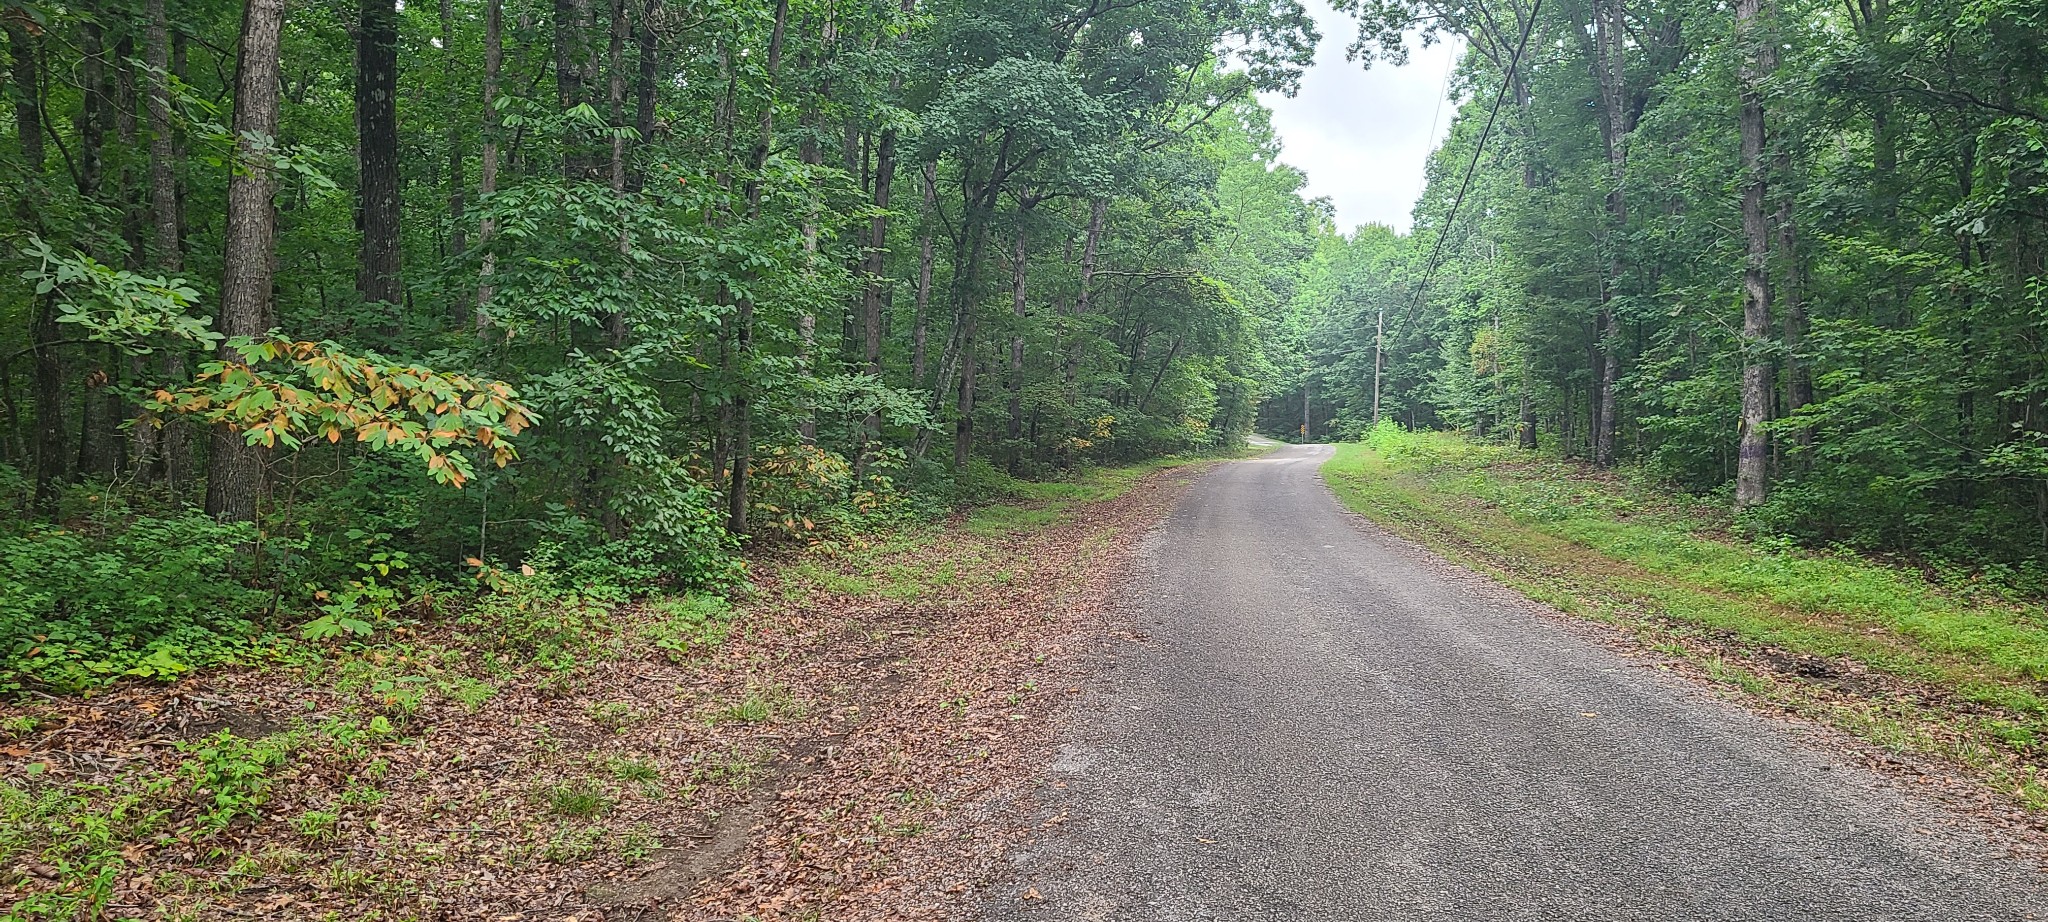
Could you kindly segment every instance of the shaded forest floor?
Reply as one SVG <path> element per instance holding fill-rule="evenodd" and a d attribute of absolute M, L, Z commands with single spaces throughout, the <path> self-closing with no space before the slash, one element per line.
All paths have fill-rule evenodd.
<path fill-rule="evenodd" d="M 2048 616 L 2036 600 L 1966 573 L 1935 580 L 1917 570 L 1837 551 L 1816 551 L 1734 537 L 1726 511 L 1611 472 L 1445 434 L 1408 433 L 1340 446 L 1322 474 L 1341 502 L 1374 522 L 1563 612 L 1607 625 L 1603 639 L 1653 656 L 1656 668 L 1692 674 L 1761 709 L 1816 721 L 1842 732 L 1832 737 L 1886 773 L 1925 788 L 2013 833 L 2015 850 L 2048 861 Z"/>
<path fill-rule="evenodd" d="M 415 633 L 257 668 L 218 670 L 169 685 L 130 683 L 93 697 L 13 704 L 0 711 L 0 902 L 8 919 L 920 919 L 961 914 L 1029 815 L 1014 804 L 1050 717 L 1073 690 L 1070 655 L 1109 627 L 1101 608 L 1134 540 L 1165 510 L 1198 468 L 1156 466 L 1098 471 L 1079 483 L 1042 485 L 1025 502 L 962 513 L 942 526 L 812 548 L 758 564 L 752 594 L 735 602 L 698 596 L 623 607 L 562 603 L 558 594 L 511 595 L 457 623 L 422 625 Z"/>

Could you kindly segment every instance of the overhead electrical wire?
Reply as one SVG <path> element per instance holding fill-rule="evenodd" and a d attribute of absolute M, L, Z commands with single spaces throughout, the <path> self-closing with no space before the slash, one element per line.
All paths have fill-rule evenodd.
<path fill-rule="evenodd" d="M 1447 61 L 1435 109 L 1432 116 L 1432 121 L 1427 138 L 1433 143 L 1440 122 L 1443 105 L 1448 96 L 1448 86 L 1455 71 L 1458 58 L 1456 53 L 1447 54 Z M 1426 173 L 1419 181 L 1414 194 L 1418 200 L 1426 190 L 1427 178 Z"/>
<path fill-rule="evenodd" d="M 1425 265 L 1425 273 L 1408 308 L 1404 313 L 1400 325 L 1405 328 L 1422 302 L 1422 298 L 1437 269 L 1444 242 L 1452 228 L 1488 139 L 1507 91 L 1513 83 L 1518 72 L 1519 64 L 1533 30 L 1543 1 L 1536 0 L 1531 9 L 1516 47 L 1512 53 L 1504 79 L 1489 110 L 1489 114 L 1464 174 L 1448 215 L 1438 234 L 1429 259 Z"/>

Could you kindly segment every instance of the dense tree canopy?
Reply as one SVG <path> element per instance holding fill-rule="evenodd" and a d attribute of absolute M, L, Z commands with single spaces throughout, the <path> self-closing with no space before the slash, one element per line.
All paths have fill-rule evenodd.
<path fill-rule="evenodd" d="M 1415 41 L 1461 40 L 1467 49 L 1456 83 L 1464 105 L 1449 140 L 1435 155 L 1413 236 L 1396 241 L 1374 228 L 1320 252 L 1300 315 L 1316 416 L 1348 432 L 1370 424 L 1376 317 L 1387 314 L 1379 418 L 1420 426 L 1454 426 L 1607 464 L 1638 463 L 1688 490 L 1725 491 L 1756 525 L 1796 536 L 1969 563 L 2037 567 L 2048 558 L 2048 373 L 2042 296 L 2044 135 L 2048 114 L 2039 11 L 2014 3 L 1587 2 L 1357 0 L 1362 35 L 1354 49 L 1370 61 L 1399 59 Z M 1300 382 L 1286 412 L 1278 396 L 1264 415 L 1299 421 Z"/>
<path fill-rule="evenodd" d="M 721 579 L 742 535 L 811 533 L 902 510 L 913 494 L 1232 442 L 1286 365 L 1276 335 L 1325 220 L 1277 155 L 1255 92 L 1290 90 L 1317 38 L 1295 2 L 840 3 L 835 0 L 452 0 L 348 6 L 194 0 L 6 4 L 9 118 L 0 127 L 0 164 L 11 199 L 0 224 L 10 280 L 0 292 L 0 472 L 15 553 L 27 561 L 82 525 L 108 547 L 201 520 L 254 524 L 253 552 L 218 561 L 235 583 L 325 594 L 352 585 L 375 554 L 445 577 L 518 565 L 571 569 L 586 582 L 630 587 Z M 63 604 L 0 605 L 16 627 L 65 618 Z"/>

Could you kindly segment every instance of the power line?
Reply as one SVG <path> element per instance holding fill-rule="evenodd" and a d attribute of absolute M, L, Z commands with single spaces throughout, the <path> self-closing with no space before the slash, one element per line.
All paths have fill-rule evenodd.
<path fill-rule="evenodd" d="M 1454 52 L 1447 55 L 1447 63 L 1441 84 L 1435 109 L 1433 113 L 1431 126 L 1427 137 L 1431 141 L 1435 141 L 1435 133 L 1440 122 L 1441 111 L 1448 94 L 1448 86 L 1457 64 L 1459 55 Z M 1427 178 L 1425 170 L 1425 176 L 1420 179 L 1415 193 L 1418 200 L 1426 189 Z"/>
<path fill-rule="evenodd" d="M 1456 218 L 1507 91 L 1514 80 L 1523 54 L 1541 8 L 1542 0 L 1535 0 L 1516 47 L 1511 57 L 1508 68 L 1467 167 L 1447 218 L 1438 234 L 1422 279 L 1400 325 L 1405 328 L 1422 301 L 1422 297 L 1433 278 L 1444 243 L 1455 223 Z"/>

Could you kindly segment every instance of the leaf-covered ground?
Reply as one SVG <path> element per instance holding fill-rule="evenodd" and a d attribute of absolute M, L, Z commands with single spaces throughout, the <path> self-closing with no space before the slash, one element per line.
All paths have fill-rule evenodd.
<path fill-rule="evenodd" d="M 815 548 L 762 564 L 746 599 L 689 598 L 621 608 L 562 603 L 552 590 L 509 594 L 464 619 L 362 647 L 156 685 L 129 684 L 95 697 L 7 705 L 0 764 L 0 901 L 11 919 L 939 919 L 963 915 L 1029 814 L 1019 804 L 1052 716 L 1074 688 L 1072 656 L 1110 626 L 1102 608 L 1134 538 L 1167 507 L 1194 469 L 1174 468 L 1141 477 L 1129 472 L 884 540 Z"/>

